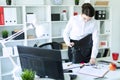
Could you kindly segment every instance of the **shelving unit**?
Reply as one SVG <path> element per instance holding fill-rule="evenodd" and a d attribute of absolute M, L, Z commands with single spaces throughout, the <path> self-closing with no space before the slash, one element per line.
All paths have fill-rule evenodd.
<path fill-rule="evenodd" d="M 10 24 L 0 25 L 0 33 L 3 31 L 1 30 L 7 30 L 9 32 L 9 36 L 12 35 L 12 31 L 18 29 L 22 29 L 24 25 L 23 22 L 23 6 L 13 5 L 10 6 L 6 5 L 1 5 L 1 7 L 3 7 L 5 9 L 9 9 L 9 12 L 11 12 L 11 9 L 15 9 L 16 14 L 17 16 L 17 20 L 16 18 L 17 23 L 13 24 Z M 15 44 L 14 42 L 16 41 L 12 40 L 10 41 L 7 43 L 6 42 L 6 46 L 12 46 L 16 45 L 16 43 L 20 45 L 23 45 L 24 44 L 22 39 L 21 41 L 20 39 L 19 43 L 18 43 L 17 39 Z M 0 56 L 4 55 L 2 53 L 2 46 L 0 43 Z M 3 36 L 0 34 L 0 38 L 1 37 Z M 8 13 L 6 14 L 10 14 L 11 15 L 12 14 Z M 10 20 L 10 16 L 8 17 Z M 7 20 L 6 18 L 5 20 Z M 12 18 L 11 20 L 13 20 Z M 8 21 L 10 21 L 9 19 Z M 4 16 L 4 18 L 5 18 L 5 17 Z M 14 43 L 14 44 L 13 45 L 13 43 Z"/>
<path fill-rule="evenodd" d="M 23 45 L 32 46 L 37 43 L 39 45 L 48 42 L 55 41 L 59 42 L 63 42 L 63 39 L 62 34 L 65 27 L 67 23 L 70 18 L 70 17 L 74 15 L 74 12 L 77 12 L 79 15 L 81 12 L 81 5 L 74 5 L 74 0 L 63 0 L 63 4 L 61 5 L 53 5 L 50 0 L 34 0 L 36 1 L 32 4 L 33 1 L 28 1 L 28 5 L 27 2 L 27 0 L 24 1 L 18 0 L 16 2 L 12 2 L 15 4 L 9 6 L 5 5 L 1 5 L 2 7 L 7 8 L 16 8 L 17 16 L 17 24 L 13 25 L 0 25 L 0 32 L 5 29 L 9 30 L 9 36 L 11 35 L 11 31 L 16 30 L 25 29 L 28 27 L 27 24 L 26 17 L 27 13 L 34 13 L 36 16 L 36 21 L 37 21 L 35 25 L 33 26 L 38 27 L 35 29 L 40 30 L 39 37 L 36 36 L 36 34 L 35 30 L 29 30 L 24 32 L 25 34 L 24 33 L 25 38 L 20 40 L 11 40 L 5 44 L 9 47 L 13 46 L 12 47 L 16 45 Z M 101 41 L 105 42 L 106 40 L 107 45 L 105 46 L 100 46 L 99 51 L 103 56 L 105 49 L 109 49 L 109 53 L 110 52 L 111 44 L 111 21 L 112 21 L 110 17 L 111 13 L 110 8 L 109 6 L 94 6 L 96 10 L 105 10 L 107 15 L 106 14 L 106 19 L 102 20 L 97 20 L 99 27 L 99 34 L 100 40 L 98 41 L 102 42 Z M 9 68 L 8 68 L 7 64 L 11 64 L 11 63 L 8 58 L 9 57 L 4 57 L 2 53 L 2 45 L 0 45 L 0 56 L 1 54 L 0 61 L 0 80 L 13 80 L 12 75 L 12 73 L 10 73 L 8 74 L 6 73 L 10 72 L 13 68 L 12 64 Z M 61 15 L 62 11 L 65 10 L 67 11 L 67 21 L 63 21 L 61 20 L 61 16 L 59 21 L 52 21 L 51 18 L 51 14 L 52 14 L 56 13 Z M 16 62 L 17 57 L 18 56 L 14 56 L 15 60 Z M 67 49 L 66 49 L 62 51 L 67 51 Z M 7 75 L 2 75 L 5 74 L 7 74 Z M 6 64 L 4 63 L 7 62 Z M 29 40 L 28 38 L 29 36 Z M 7 67 L 4 67 L 5 66 Z"/>
<path fill-rule="evenodd" d="M 112 21 L 110 16 L 111 14 L 111 8 L 108 6 L 95 6 L 95 10 L 99 10 L 97 11 L 101 10 L 100 11 L 102 10 L 106 12 L 105 18 L 106 17 L 105 19 L 98 19 L 97 22 L 98 20 L 99 32 L 99 52 L 101 56 L 102 58 L 104 54 L 107 54 L 108 57 L 110 55 L 111 45 L 111 36 L 112 30 L 111 32 L 112 25 L 111 27 L 112 23 L 111 25 Z"/>

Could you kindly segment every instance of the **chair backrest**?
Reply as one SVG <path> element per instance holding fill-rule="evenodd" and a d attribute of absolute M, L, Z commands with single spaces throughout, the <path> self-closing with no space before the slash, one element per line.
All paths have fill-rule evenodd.
<path fill-rule="evenodd" d="M 45 43 L 39 46 L 41 48 L 54 49 L 58 50 L 62 49 L 62 44 L 57 42 L 51 42 L 49 43 Z"/>
<path fill-rule="evenodd" d="M 47 49 L 52 49 L 61 50 L 62 48 L 62 44 L 57 42 L 52 42 L 48 43 L 45 43 L 39 46 L 40 48 Z M 62 59 L 64 62 L 68 62 L 69 61 L 68 58 L 66 60 L 64 56 L 62 56 L 64 54 L 61 54 L 62 57 Z M 62 51 L 61 51 L 61 53 L 65 53 Z"/>

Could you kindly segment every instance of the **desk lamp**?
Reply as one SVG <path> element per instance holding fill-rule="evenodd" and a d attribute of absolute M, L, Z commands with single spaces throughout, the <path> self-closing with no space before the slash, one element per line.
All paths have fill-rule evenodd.
<path fill-rule="evenodd" d="M 5 42 L 6 43 L 14 38 L 15 38 L 26 31 L 31 29 L 35 29 L 35 27 L 32 23 L 28 23 L 27 25 L 28 27 L 27 28 L 23 28 L 23 29 L 10 36 L 9 37 L 2 40 L 0 42 L 4 49 L 5 48 L 6 48 Z M 19 71 L 21 70 L 20 66 L 17 65 L 13 59 L 11 55 L 8 55 L 8 57 L 12 63 L 13 67 L 12 73 L 13 75 L 14 80 L 20 80 L 19 77 L 16 77 L 16 71 L 20 70 Z M 9 52 L 8 51 L 8 53 L 9 53 Z"/>

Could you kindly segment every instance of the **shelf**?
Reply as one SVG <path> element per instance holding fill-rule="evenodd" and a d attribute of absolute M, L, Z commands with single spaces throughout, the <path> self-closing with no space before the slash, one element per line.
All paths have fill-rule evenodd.
<path fill-rule="evenodd" d="M 67 23 L 69 21 L 52 21 L 52 23 Z"/>
<path fill-rule="evenodd" d="M 51 21 L 47 21 L 41 20 L 38 24 L 50 23 L 51 23 Z M 30 24 L 28 23 L 26 22 L 26 24 Z"/>
<path fill-rule="evenodd" d="M 111 21 L 108 19 L 103 19 L 105 20 L 100 19 L 102 20 L 96 20 L 99 21 Z"/>
<path fill-rule="evenodd" d="M 99 49 L 110 49 L 110 47 L 99 47 Z"/>
<path fill-rule="evenodd" d="M 99 36 L 109 36 L 111 34 L 99 34 Z"/>
<path fill-rule="evenodd" d="M 45 38 L 37 38 L 31 39 L 27 39 L 27 41 L 33 41 L 38 40 L 42 40 L 46 39 L 46 40 L 51 38 L 47 37 Z"/>
<path fill-rule="evenodd" d="M 109 8 L 109 6 L 107 5 L 94 5 L 95 8 L 99 7 L 102 8 Z"/>
<path fill-rule="evenodd" d="M 13 43 L 18 43 L 26 41 L 25 40 L 25 39 L 24 39 L 20 40 L 11 40 L 6 43 L 6 44 Z M 27 39 L 26 38 L 27 41 L 31 41 L 42 40 L 47 40 L 51 38 L 35 38 L 33 39 Z M 1 39 L 0 41 L 2 41 Z"/>
<path fill-rule="evenodd" d="M 110 49 L 110 47 L 100 47 L 97 49 Z M 63 49 L 60 51 L 67 51 L 69 49 Z"/>
<path fill-rule="evenodd" d="M 62 36 L 58 36 L 56 37 L 52 37 L 53 39 L 62 38 L 64 38 Z"/>
<path fill-rule="evenodd" d="M 6 57 L 0 56 L 0 59 L 8 59 L 8 57 Z M 13 55 L 10 57 L 15 58 L 13 57 L 18 57 L 18 55 Z"/>
<path fill-rule="evenodd" d="M 76 5 L 49 5 L 52 7 L 65 7 L 74 6 Z"/>
<path fill-rule="evenodd" d="M 49 5 L 23 5 L 26 7 L 47 7 L 51 5 Z"/>
<path fill-rule="evenodd" d="M 68 49 L 63 49 L 60 51 L 68 51 Z"/>
<path fill-rule="evenodd" d="M 22 39 L 20 40 L 13 40 L 7 41 L 7 43 L 12 42 L 10 43 L 16 42 L 14 43 L 25 41 Z M 2 41 L 1 39 L 0 41 Z"/>
<path fill-rule="evenodd" d="M 23 26 L 23 24 L 15 24 L 13 25 L 0 25 L 0 28 L 6 27 L 10 26 L 8 27 L 19 26 Z"/>
<path fill-rule="evenodd" d="M 5 76 L 13 74 L 12 71 L 11 72 L 5 73 L 0 76 Z"/>
<path fill-rule="evenodd" d="M 0 5 L 1 6 L 7 8 L 20 8 L 24 6 L 20 5 Z"/>

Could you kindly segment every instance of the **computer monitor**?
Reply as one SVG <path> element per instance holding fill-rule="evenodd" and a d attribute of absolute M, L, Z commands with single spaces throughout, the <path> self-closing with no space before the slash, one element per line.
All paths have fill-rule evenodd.
<path fill-rule="evenodd" d="M 63 69 L 62 65 L 61 52 L 59 50 L 51 49 L 44 49 L 35 47 L 21 46 L 17 46 L 18 51 L 21 65 L 22 70 L 27 69 L 33 69 L 31 70 L 36 71 L 36 73 L 39 77 L 44 78 L 48 77 L 49 78 L 56 80 L 64 80 Z"/>

